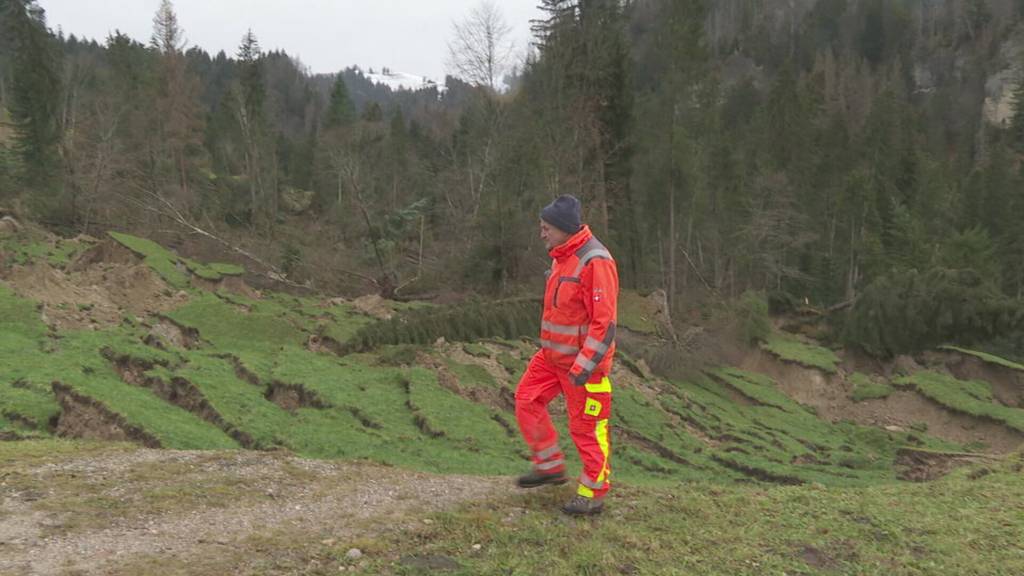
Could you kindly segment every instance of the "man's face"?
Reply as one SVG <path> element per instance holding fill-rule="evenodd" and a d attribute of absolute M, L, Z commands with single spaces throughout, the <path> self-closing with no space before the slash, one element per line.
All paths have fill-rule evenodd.
<path fill-rule="evenodd" d="M 543 220 L 540 220 L 540 236 L 544 243 L 547 250 L 551 250 L 567 241 L 571 235 L 551 225 Z"/>

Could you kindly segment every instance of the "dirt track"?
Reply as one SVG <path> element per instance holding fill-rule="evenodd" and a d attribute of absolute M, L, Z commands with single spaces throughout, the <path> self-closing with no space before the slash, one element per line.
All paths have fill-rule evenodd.
<path fill-rule="evenodd" d="M 466 502 L 500 496 L 510 487 L 508 479 L 427 475 L 367 464 L 311 461 L 282 454 L 251 452 L 190 452 L 118 448 L 94 456 L 57 459 L 30 465 L 15 465 L 0 469 L 0 574 L 11 575 L 174 573 L 173 566 L 187 566 L 190 574 L 290 573 L 294 566 L 279 573 L 274 567 L 287 560 L 273 557 L 285 550 L 304 549 L 303 562 L 312 557 L 336 572 L 349 561 L 344 554 L 352 546 L 370 541 L 376 534 L 424 521 L 427 514 Z"/>

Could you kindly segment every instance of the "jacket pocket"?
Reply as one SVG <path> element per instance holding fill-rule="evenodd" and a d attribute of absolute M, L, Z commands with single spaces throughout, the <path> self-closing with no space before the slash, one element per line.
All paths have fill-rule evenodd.
<path fill-rule="evenodd" d="M 557 309 L 564 308 L 575 299 L 578 294 L 580 287 L 580 282 L 579 278 L 569 277 L 558 277 L 557 284 L 552 299 L 552 306 Z"/>

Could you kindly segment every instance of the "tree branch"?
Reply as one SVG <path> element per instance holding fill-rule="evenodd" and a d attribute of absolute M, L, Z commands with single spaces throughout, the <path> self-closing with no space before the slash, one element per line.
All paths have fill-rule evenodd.
<path fill-rule="evenodd" d="M 156 206 L 144 203 L 135 198 L 122 195 L 122 197 L 146 210 L 167 218 L 184 228 L 188 229 L 194 234 L 207 238 L 252 261 L 268 270 L 262 274 L 272 280 L 293 287 L 305 289 L 311 289 L 309 283 L 301 284 L 291 280 L 278 268 L 253 254 L 198 226 L 171 202 L 161 194 L 134 183 L 135 188 L 157 203 Z"/>

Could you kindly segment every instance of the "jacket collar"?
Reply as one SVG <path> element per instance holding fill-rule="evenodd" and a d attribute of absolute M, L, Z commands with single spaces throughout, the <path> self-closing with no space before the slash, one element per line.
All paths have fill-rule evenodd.
<path fill-rule="evenodd" d="M 549 251 L 549 255 L 556 260 L 563 260 L 574 253 L 594 236 L 587 225 L 583 225 L 581 229 L 564 243 L 553 248 Z"/>

